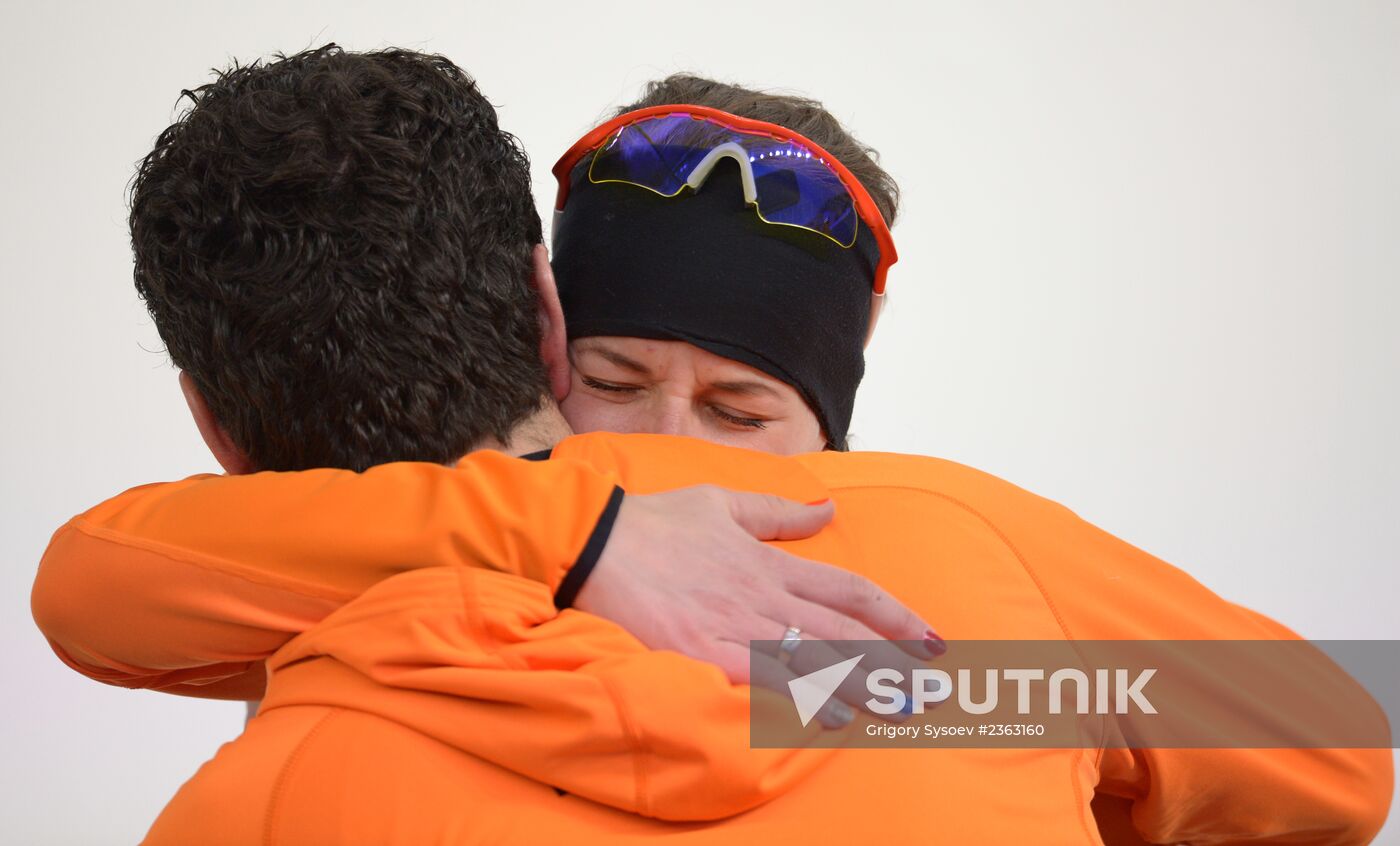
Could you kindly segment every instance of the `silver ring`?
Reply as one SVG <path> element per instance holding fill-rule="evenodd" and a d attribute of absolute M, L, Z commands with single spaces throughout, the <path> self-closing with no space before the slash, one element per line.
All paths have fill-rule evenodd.
<path fill-rule="evenodd" d="M 789 663 L 793 655 L 802 642 L 801 631 L 797 626 L 789 625 L 785 631 L 780 644 L 779 660 L 784 666 Z"/>

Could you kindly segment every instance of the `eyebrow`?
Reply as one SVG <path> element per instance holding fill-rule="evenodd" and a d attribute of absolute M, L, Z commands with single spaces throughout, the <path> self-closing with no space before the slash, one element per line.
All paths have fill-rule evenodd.
<path fill-rule="evenodd" d="M 643 376 L 649 376 L 651 371 L 646 365 L 599 344 L 592 344 L 584 343 L 579 345 L 579 353 L 594 353 L 617 366 Z"/>
<path fill-rule="evenodd" d="M 651 369 L 644 364 L 598 343 L 580 342 L 577 348 L 579 354 L 590 353 L 595 354 L 620 367 L 642 376 L 651 376 Z M 713 389 L 742 396 L 756 397 L 761 396 L 781 398 L 781 394 L 770 386 L 759 381 L 738 379 L 715 382 L 708 385 Z"/>
<path fill-rule="evenodd" d="M 755 381 L 724 381 L 712 383 L 711 387 L 718 390 L 744 396 L 764 396 L 779 397 L 778 392 L 768 385 Z"/>

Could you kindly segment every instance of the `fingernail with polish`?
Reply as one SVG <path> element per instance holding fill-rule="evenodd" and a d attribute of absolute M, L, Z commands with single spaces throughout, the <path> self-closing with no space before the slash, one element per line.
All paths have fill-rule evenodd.
<path fill-rule="evenodd" d="M 930 629 L 925 632 L 923 642 L 924 646 L 931 656 L 935 657 L 943 655 L 947 650 L 947 644 L 937 633 Z"/>
<path fill-rule="evenodd" d="M 806 505 L 811 506 L 819 506 L 830 502 L 830 498 L 829 497 L 811 501 L 806 503 Z"/>

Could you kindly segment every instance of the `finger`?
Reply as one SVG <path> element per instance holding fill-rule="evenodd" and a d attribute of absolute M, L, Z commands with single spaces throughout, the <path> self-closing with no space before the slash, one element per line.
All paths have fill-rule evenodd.
<path fill-rule="evenodd" d="M 876 669 L 892 669 L 900 673 L 900 679 L 893 684 L 907 695 L 911 694 L 915 670 L 926 669 L 928 659 L 909 654 L 898 645 L 880 637 L 860 623 L 831 610 L 802 600 L 795 599 L 783 613 L 803 621 L 804 642 L 798 651 L 803 652 L 813 647 L 813 654 L 820 654 L 824 657 L 834 656 L 827 665 L 860 654 L 865 655 L 860 668 L 863 702 L 871 696 L 870 689 L 865 686 L 869 673 Z M 862 705 L 863 709 L 869 711 L 870 707 Z"/>
<path fill-rule="evenodd" d="M 789 663 L 801 676 L 861 655 L 861 662 L 854 668 L 838 691 L 842 699 L 854 707 L 883 719 L 901 720 L 903 716 L 883 714 L 871 707 L 875 691 L 869 684 L 869 675 L 877 669 L 893 669 L 899 674 L 898 678 L 884 683 L 903 692 L 907 698 L 911 696 L 915 677 L 914 671 L 928 668 L 926 661 L 909 655 L 896 645 L 877 636 L 859 623 L 829 610 L 800 600 L 794 600 L 782 619 L 803 620 L 801 643 L 793 652 Z"/>
<path fill-rule="evenodd" d="M 804 630 L 802 639 L 789 653 L 786 666 L 798 676 L 803 676 L 858 658 L 832 695 L 854 708 L 882 719 L 892 718 L 878 713 L 871 708 L 873 697 L 869 682 L 870 671 L 881 665 L 862 642 L 860 650 L 841 649 L 847 645 L 830 642 Z M 913 677 L 907 674 L 902 677 L 906 681 Z M 892 651 L 897 655 L 904 656 L 897 649 Z M 782 662 L 781 653 L 776 657 Z"/>
<path fill-rule="evenodd" d="M 725 648 L 739 651 L 750 667 L 749 676 L 751 685 L 772 690 L 790 700 L 792 696 L 789 684 L 797 675 L 775 658 L 736 642 L 726 641 Z M 834 696 L 816 713 L 815 717 L 825 729 L 837 729 L 848 725 L 854 718 L 854 710 L 847 703 Z"/>
<path fill-rule="evenodd" d="M 745 641 L 721 636 L 721 641 L 730 641 L 749 648 L 756 656 L 761 655 L 776 660 L 779 666 L 785 666 L 792 676 L 801 677 L 857 658 L 857 663 L 849 668 L 831 695 L 853 708 L 883 719 L 903 719 L 902 715 L 883 715 L 871 709 L 872 695 L 868 678 L 870 669 L 881 665 L 867 656 L 853 650 L 840 650 L 841 644 L 830 643 L 802 629 L 795 647 L 784 652 L 780 640 L 788 625 L 755 615 L 755 622 L 743 626 L 741 630 L 761 632 L 760 639 Z M 876 640 L 875 644 L 882 645 L 901 661 L 911 660 L 901 652 L 885 642 Z M 911 686 L 912 673 L 905 672 L 898 685 L 908 694 Z M 864 648 L 868 644 L 861 641 L 860 646 Z"/>
<path fill-rule="evenodd" d="M 828 500 L 813 504 L 804 504 L 777 496 L 729 491 L 725 490 L 731 515 L 738 524 L 758 540 L 791 540 L 810 537 L 829 524 L 834 514 L 834 505 Z"/>
<path fill-rule="evenodd" d="M 879 638 L 896 642 L 909 654 L 921 658 L 937 657 L 946 651 L 946 646 L 926 621 L 892 595 L 867 578 L 835 566 L 780 553 L 786 557 L 785 583 L 791 593 L 814 604 L 833 610 L 862 624 Z"/>

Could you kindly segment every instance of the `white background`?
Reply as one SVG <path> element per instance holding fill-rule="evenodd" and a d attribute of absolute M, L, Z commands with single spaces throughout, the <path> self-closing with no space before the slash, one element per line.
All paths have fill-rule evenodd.
<path fill-rule="evenodd" d="M 1069 505 L 1091 520 L 1190 571 L 1222 594 L 1275 616 L 1311 638 L 1398 638 L 1400 362 L 1400 5 L 1392 2 L 946 3 L 541 4 L 527 3 L 10 3 L 0 18 L 0 202 L 4 304 L 0 319 L 0 413 L 4 704 L 0 761 L 0 839 L 21 844 L 134 843 L 180 783 L 240 726 L 240 707 L 107 688 L 64 669 L 34 630 L 26 604 L 33 571 L 51 532 L 70 515 L 134 484 L 214 469 L 185 413 L 174 376 L 131 283 L 123 194 L 135 164 L 170 120 L 179 90 L 205 82 L 210 66 L 336 41 L 354 50 L 393 45 L 443 52 L 473 73 L 535 159 L 536 197 L 548 209 L 552 160 L 609 108 L 631 99 L 644 81 L 681 69 L 816 95 L 874 147 L 905 190 L 889 311 L 875 341 L 853 429 L 859 447 L 935 454 L 976 465 Z"/>

